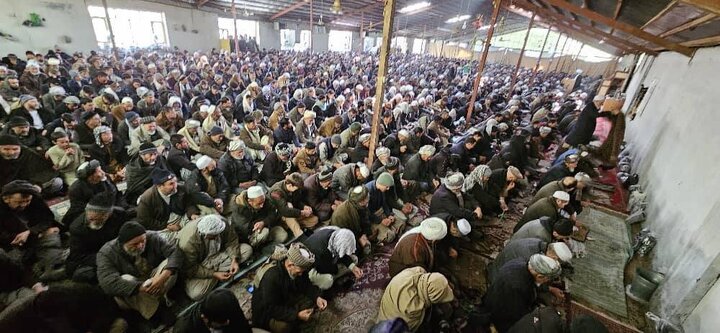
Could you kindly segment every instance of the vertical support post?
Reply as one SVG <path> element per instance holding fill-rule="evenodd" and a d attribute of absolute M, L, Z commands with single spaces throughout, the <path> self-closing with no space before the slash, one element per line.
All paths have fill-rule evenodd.
<path fill-rule="evenodd" d="M 309 45 L 309 49 L 312 54 L 313 48 L 313 43 L 312 39 L 313 33 L 312 28 L 313 30 L 313 0 L 310 0 L 309 20 L 309 28 L 310 34 Z"/>
<path fill-rule="evenodd" d="M 364 33 L 364 12 L 361 13 L 360 30 L 360 52 L 364 52 L 364 44 L 365 40 Z"/>
<path fill-rule="evenodd" d="M 376 94 L 373 109 L 371 133 L 368 160 L 368 165 L 372 165 L 374 160 L 375 150 L 377 143 L 379 127 L 380 112 L 382 108 L 384 92 L 388 67 L 389 56 L 393 31 L 393 27 L 395 12 L 396 0 L 385 0 L 383 12 L 383 35 L 379 59 L 380 59 L 376 85 Z"/>
<path fill-rule="evenodd" d="M 509 92 L 511 95 L 513 91 L 516 83 L 517 79 L 518 72 L 524 55 L 525 49 L 529 35 L 533 25 L 535 16 L 536 16 L 535 12 L 533 12 L 532 16 L 529 23 L 528 28 L 518 60 L 514 71 L 513 74 Z"/>
<path fill-rule="evenodd" d="M 114 55 L 119 60 L 118 52 L 116 46 L 114 34 L 110 17 L 107 4 L 107 0 L 102 1 L 105 13 L 106 20 L 110 37 L 110 39 Z"/>
<path fill-rule="evenodd" d="M 550 72 L 550 69 L 553 64 L 554 59 L 559 45 L 559 41 L 562 36 L 562 34 L 561 34 L 559 35 L 558 36 L 558 40 L 557 38 L 556 43 L 551 56 L 549 60 L 548 67 L 548 72 Z"/>
<path fill-rule="evenodd" d="M 494 30 L 501 5 L 503 0 L 493 0 L 493 11 L 490 24 L 484 45 L 483 52 L 481 56 L 475 80 L 473 84 L 473 88 L 466 115 L 466 124 L 470 124 L 470 119 L 474 109 L 474 105 L 476 101 L 480 82 L 484 68 L 486 64 L 489 49 L 494 32 Z"/>
<path fill-rule="evenodd" d="M 573 61 L 572 63 L 573 67 L 578 67 L 576 66 L 575 65 L 578 60 L 579 60 L 579 56 L 581 53 L 581 52 L 585 45 L 586 44 L 582 43 L 577 53 L 573 59 Z"/>
<path fill-rule="evenodd" d="M 542 57 L 543 51 L 544 53 L 545 48 L 549 35 L 552 26 L 548 26 L 547 32 L 543 43 L 539 54 L 535 65 L 533 71 L 532 77 L 530 81 L 530 85 L 533 86 L 535 81 L 535 78 L 537 74 L 540 64 Z"/>
<path fill-rule="evenodd" d="M 240 52 L 239 47 L 238 33 L 237 24 L 237 13 L 235 4 L 235 0 L 233 0 L 231 10 L 233 18 L 234 36 L 234 45 L 235 53 L 237 54 Z"/>
<path fill-rule="evenodd" d="M 561 57 L 564 57 L 567 43 L 569 39 L 569 35 L 566 35 L 566 38 L 563 44 L 563 46 L 561 52 Z M 560 67 L 560 60 L 558 60 L 555 70 L 556 71 L 562 71 L 562 67 Z M 564 58 L 562 60 L 564 66 L 564 64 L 566 59 Z"/>

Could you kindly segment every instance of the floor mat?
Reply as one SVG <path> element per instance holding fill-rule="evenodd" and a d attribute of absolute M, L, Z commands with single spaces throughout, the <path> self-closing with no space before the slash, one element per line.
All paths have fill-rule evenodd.
<path fill-rule="evenodd" d="M 572 263 L 575 269 L 573 276 L 571 275 L 569 288 L 574 298 L 596 306 L 624 318 L 627 318 L 627 307 L 625 295 L 624 276 L 624 268 L 630 256 L 630 242 L 629 237 L 624 219 L 617 214 L 612 214 L 600 208 L 588 207 L 577 218 L 590 228 L 589 239 L 585 244 L 587 255 L 583 258 L 575 258 Z"/>
<path fill-rule="evenodd" d="M 599 177 L 598 181 L 603 184 L 612 186 L 613 190 L 612 192 L 608 192 L 595 189 L 592 192 L 595 197 L 594 201 L 595 203 L 619 212 L 626 213 L 627 211 L 627 205 L 628 195 L 627 191 L 619 182 L 616 176 L 617 172 L 616 168 L 608 170 L 604 170 L 600 168 L 599 171 Z"/>

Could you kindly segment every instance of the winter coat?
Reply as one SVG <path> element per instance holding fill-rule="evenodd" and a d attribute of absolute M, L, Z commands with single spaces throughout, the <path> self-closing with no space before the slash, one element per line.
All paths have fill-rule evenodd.
<path fill-rule="evenodd" d="M 509 241 L 510 242 L 518 239 L 531 238 L 536 238 L 542 240 L 547 243 L 549 243 L 553 241 L 552 221 L 546 218 L 541 219 L 533 220 L 526 223 L 517 231 L 513 234 Z"/>
<path fill-rule="evenodd" d="M 430 215 L 435 215 L 445 213 L 455 217 L 457 219 L 466 219 L 469 221 L 474 221 L 477 217 L 474 212 L 475 208 L 478 207 L 476 202 L 472 197 L 465 193 L 461 194 L 464 201 L 463 205 L 461 206 L 456 195 L 443 184 L 434 192 L 430 204 Z"/>
<path fill-rule="evenodd" d="M 413 233 L 401 238 L 396 245 L 389 260 L 389 273 L 392 278 L 407 268 L 419 266 L 427 271 L 431 271 L 435 262 L 435 250 L 433 245 L 419 233 Z"/>
<path fill-rule="evenodd" d="M 426 183 L 431 184 L 435 176 L 432 172 L 430 165 L 427 161 L 423 161 L 419 153 L 417 153 L 411 157 L 405 166 L 404 171 L 402 178 L 406 180 L 412 180 Z"/>
<path fill-rule="evenodd" d="M 372 235 L 371 225 L 369 221 L 369 213 L 366 207 L 362 207 L 352 200 L 347 200 L 336 208 L 332 215 L 330 224 L 342 228 L 350 229 L 355 235 L 357 240 L 363 235 L 369 237 Z"/>
<path fill-rule="evenodd" d="M 169 217 L 173 213 L 181 216 L 184 215 L 189 218 L 200 213 L 197 205 L 210 207 L 214 207 L 214 202 L 207 194 L 200 192 L 189 192 L 182 186 L 177 186 L 177 192 L 171 196 L 169 205 L 165 202 L 158 192 L 157 186 L 153 185 L 144 192 L 140 198 L 136 211 L 137 213 L 137 221 L 141 224 L 148 230 L 162 230 L 166 228 Z"/>
<path fill-rule="evenodd" d="M 208 249 L 205 243 L 204 238 L 198 231 L 197 220 L 189 223 L 179 231 L 178 238 L 178 246 L 184 256 L 183 269 L 185 277 L 191 279 L 208 279 L 213 278 L 214 271 L 203 266 L 202 263 L 208 256 Z M 228 223 L 226 223 L 226 227 L 218 237 L 221 244 L 219 252 L 223 252 L 232 255 L 240 262 L 240 244 L 234 229 L 229 227 Z"/>
<path fill-rule="evenodd" d="M 78 216 L 72 223 L 69 228 L 70 235 L 69 242 L 69 254 L 66 260 L 66 271 L 70 277 L 75 270 L 81 266 L 96 267 L 96 255 L 103 245 L 117 237 L 121 226 L 127 221 L 126 213 L 121 209 L 115 209 L 110 216 L 101 229 L 97 230 L 90 229 L 87 224 L 84 213 Z"/>
<path fill-rule="evenodd" d="M 164 169 L 168 170 L 164 156 L 158 156 L 154 165 L 147 165 L 139 155 L 135 155 L 130 161 L 127 166 L 126 172 L 127 188 L 125 194 L 128 203 L 134 204 L 139 196 L 147 189 L 152 186 L 151 172 L 156 168 Z"/>
<path fill-rule="evenodd" d="M 54 215 L 45 202 L 41 197 L 33 195 L 30 203 L 24 210 L 19 212 L 11 209 L 4 201 L 0 201 L 0 248 L 9 251 L 16 246 L 10 244 L 18 234 L 30 230 L 30 234 L 25 245 L 21 246 L 20 249 L 27 249 L 33 246 L 38 239 L 38 235 L 51 227 L 55 224 Z"/>
<path fill-rule="evenodd" d="M 0 187 L 14 180 L 25 180 L 37 185 L 41 185 L 58 176 L 58 172 L 54 170 L 51 162 L 33 151 L 32 149 L 26 147 L 22 147 L 18 158 L 13 160 L 7 160 L 0 157 Z"/>
<path fill-rule="evenodd" d="M 215 186 L 215 192 L 212 196 L 208 191 L 210 185 L 200 169 L 193 170 L 187 177 L 185 181 L 185 186 L 187 189 L 188 193 L 202 192 L 207 194 L 216 199 L 220 199 L 226 202 L 228 197 L 228 185 L 226 180 L 222 171 L 216 168 L 210 174 Z"/>
<path fill-rule="evenodd" d="M 245 190 L 238 195 L 235 200 L 237 205 L 231 216 L 232 224 L 242 242 L 247 242 L 252 231 L 254 224 L 261 221 L 264 222 L 265 227 L 269 229 L 280 224 L 279 223 L 280 217 L 272 199 L 268 196 L 265 197 L 264 205 L 259 209 L 255 209 L 249 205 L 247 197 L 247 191 Z"/>
<path fill-rule="evenodd" d="M 533 310 L 536 306 L 537 293 L 535 281 L 528 269 L 528 260 L 521 258 L 510 261 L 500 268 L 495 278 L 491 284 L 483 300 L 483 305 L 490 313 L 491 320 L 499 332 L 503 333 L 508 331 L 508 329 L 525 315 Z"/>
<path fill-rule="evenodd" d="M 523 225 L 529 221 L 535 220 L 543 217 L 547 217 L 551 219 L 551 221 L 557 221 L 561 216 L 560 209 L 557 205 L 555 197 L 550 196 L 543 199 L 539 200 L 527 208 L 525 212 L 514 228 L 514 231 L 517 232 Z"/>
<path fill-rule="evenodd" d="M 548 243 L 536 238 L 524 238 L 522 239 L 518 239 L 508 242 L 500 253 L 496 257 L 492 263 L 487 268 L 488 281 L 492 282 L 499 269 L 510 261 L 521 258 L 527 261 L 533 254 L 545 254 L 547 249 Z"/>
<path fill-rule="evenodd" d="M 295 308 L 293 304 L 288 303 L 288 297 L 301 295 L 307 297 L 314 302 L 316 298 L 320 295 L 320 290 L 310 282 L 306 273 L 293 279 L 288 273 L 284 265 L 284 261 L 280 261 L 273 267 L 267 270 L 253 294 L 252 300 L 253 326 L 268 330 L 270 319 L 294 324 L 298 322 L 297 314 L 299 310 Z"/>
<path fill-rule="evenodd" d="M 330 237 L 336 230 L 332 228 L 327 229 L 317 230 L 303 242 L 315 256 L 315 260 L 314 267 L 319 274 L 329 274 L 336 275 L 338 272 L 338 264 L 341 264 L 349 268 L 354 262 L 352 256 L 344 256 L 340 258 L 336 258 L 328 248 Z"/>
<path fill-rule="evenodd" d="M 259 179 L 259 172 L 253 160 L 246 155 L 240 160 L 234 158 L 228 153 L 224 153 L 220 158 L 217 165 L 218 169 L 223 172 L 226 181 L 230 192 L 238 193 L 240 183 L 248 182 L 250 181 Z"/>
<path fill-rule="evenodd" d="M 263 164 L 263 167 L 260 173 L 260 179 L 265 182 L 268 187 L 273 186 L 275 183 L 284 179 L 285 175 L 289 168 L 290 161 L 281 161 L 276 152 L 270 152 L 266 157 Z"/>
<path fill-rule="evenodd" d="M 127 274 L 137 277 L 141 274 L 135 266 L 135 258 L 127 254 L 117 238 L 105 244 L 97 254 L 97 274 L 100 286 L 106 294 L 111 296 L 126 297 L 134 295 L 139 292 L 140 287 L 144 280 L 128 280 L 121 277 L 122 275 Z M 154 268 L 166 259 L 169 259 L 165 269 L 176 273 L 182 268 L 183 262 L 183 255 L 181 250 L 177 246 L 166 241 L 157 233 L 151 231 L 146 233 L 146 243 L 145 248 L 141 256 L 146 259 L 150 267 Z"/>
<path fill-rule="evenodd" d="M 114 205 L 123 208 L 128 208 L 128 206 L 124 199 L 123 193 L 119 193 L 115 185 L 108 180 L 102 181 L 96 184 L 91 184 L 85 179 L 79 178 L 76 182 L 71 185 L 68 191 L 68 195 L 71 205 L 63 217 L 62 223 L 67 226 L 71 225 L 75 219 L 83 213 L 88 202 L 96 195 L 105 192 L 113 193 L 114 199 Z"/>
<path fill-rule="evenodd" d="M 332 179 L 332 188 L 335 193 L 339 198 L 343 200 L 347 200 L 349 190 L 358 185 L 362 185 L 361 181 L 356 179 L 355 172 L 357 165 L 355 164 L 348 164 L 341 167 L 334 171 Z"/>

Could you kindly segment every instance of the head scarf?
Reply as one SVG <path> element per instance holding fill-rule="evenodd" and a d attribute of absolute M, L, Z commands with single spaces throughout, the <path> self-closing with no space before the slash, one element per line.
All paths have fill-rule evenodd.
<path fill-rule="evenodd" d="M 467 192 L 471 190 L 475 185 L 479 185 L 481 188 L 485 188 L 485 184 L 483 182 L 483 177 L 489 177 L 492 171 L 490 167 L 486 165 L 478 165 L 465 179 L 462 188 L 463 192 Z"/>
<path fill-rule="evenodd" d="M 111 131 L 110 127 L 102 125 L 97 127 L 93 130 L 93 133 L 95 137 L 96 143 L 99 147 L 104 148 L 104 146 L 101 139 L 101 134 L 106 132 L 110 132 Z"/>
<path fill-rule="evenodd" d="M 328 244 L 328 250 L 330 250 L 334 258 L 341 258 L 352 255 L 356 252 L 356 244 L 355 237 L 352 231 L 348 229 L 342 228 L 337 228 L 331 235 Z"/>

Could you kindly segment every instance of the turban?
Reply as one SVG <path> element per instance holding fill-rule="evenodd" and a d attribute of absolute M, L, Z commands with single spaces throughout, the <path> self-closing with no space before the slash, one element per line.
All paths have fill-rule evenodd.
<path fill-rule="evenodd" d="M 248 187 L 247 194 L 248 199 L 255 199 L 265 195 L 263 188 L 259 186 L 253 186 L 249 188 Z"/>
<path fill-rule="evenodd" d="M 465 236 L 471 232 L 471 226 L 467 219 L 461 219 L 457 221 L 457 225 L 458 229 L 463 236 Z"/>
<path fill-rule="evenodd" d="M 569 201 L 570 199 L 570 197 L 568 193 L 563 191 L 555 191 L 553 194 L 553 198 L 555 198 L 564 201 Z"/>
<path fill-rule="evenodd" d="M 567 245 L 563 242 L 556 242 L 548 245 L 548 248 L 553 251 L 561 262 L 568 263 L 570 262 L 573 256 L 572 252 L 571 251 Z"/>
<path fill-rule="evenodd" d="M 446 236 L 447 232 L 447 226 L 446 222 L 439 218 L 435 217 L 430 217 L 421 222 L 420 227 L 420 232 L 426 240 L 438 240 L 442 239 Z"/>
<path fill-rule="evenodd" d="M 216 214 L 212 214 L 201 217 L 197 222 L 197 229 L 200 234 L 213 236 L 214 235 L 218 235 L 224 231 L 226 227 L 226 225 L 221 216 Z"/>
<path fill-rule="evenodd" d="M 530 268 L 534 271 L 547 277 L 552 278 L 559 276 L 561 272 L 561 266 L 556 260 L 541 254 L 536 254 L 531 256 L 528 264 Z"/>
<path fill-rule="evenodd" d="M 464 183 L 464 177 L 462 173 L 454 173 L 446 178 L 445 183 L 445 185 L 448 189 L 453 190 L 461 189 Z"/>
<path fill-rule="evenodd" d="M 213 159 L 208 156 L 204 155 L 203 155 L 195 163 L 199 170 L 203 170 L 209 166 L 213 160 Z"/>
<path fill-rule="evenodd" d="M 308 269 L 314 265 L 315 259 L 314 255 L 306 246 L 301 243 L 293 243 L 288 250 L 287 257 L 293 264 L 304 269 Z"/>

